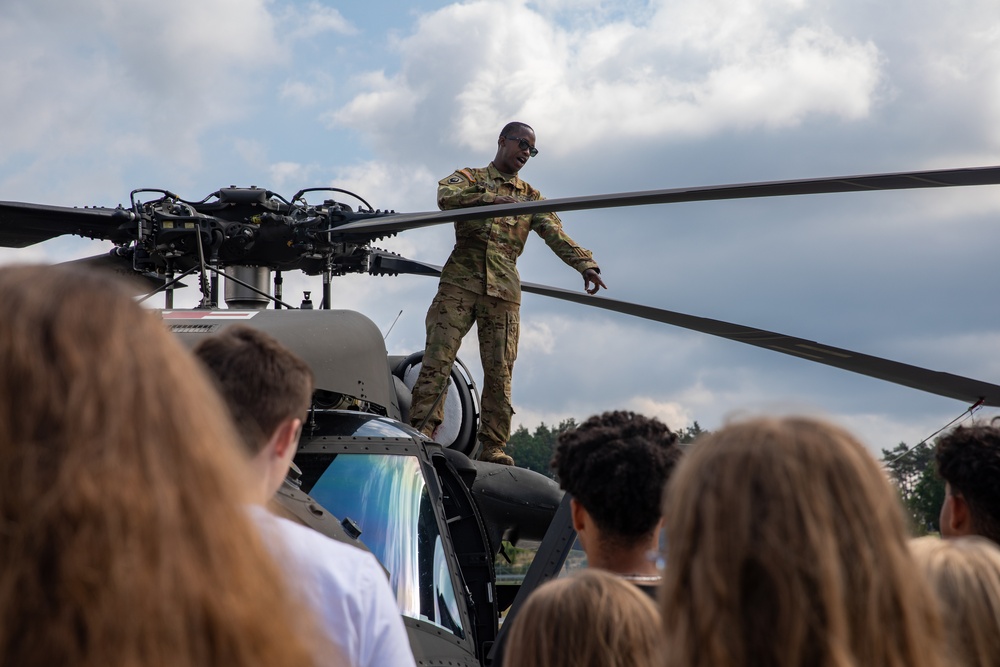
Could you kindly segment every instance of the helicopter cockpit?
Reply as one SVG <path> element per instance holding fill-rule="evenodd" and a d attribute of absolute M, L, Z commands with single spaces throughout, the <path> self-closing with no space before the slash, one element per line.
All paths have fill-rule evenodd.
<path fill-rule="evenodd" d="M 460 584 L 453 563 L 448 563 L 443 535 L 435 514 L 435 498 L 411 440 L 417 435 L 413 430 L 396 421 L 356 413 L 341 416 L 333 430 L 304 446 L 299 456 L 302 490 L 339 518 L 349 534 L 360 539 L 388 571 L 390 584 L 395 593 L 401 613 L 414 620 L 430 623 L 462 639 L 466 636 L 468 621 L 459 610 L 456 594 Z M 377 439 L 378 445 L 369 447 L 345 447 L 342 453 L 326 442 L 340 438 L 356 442 L 368 438 Z"/>

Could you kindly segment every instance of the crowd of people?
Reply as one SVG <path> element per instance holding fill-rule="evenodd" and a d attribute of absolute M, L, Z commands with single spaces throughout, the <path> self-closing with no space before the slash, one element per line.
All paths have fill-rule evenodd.
<path fill-rule="evenodd" d="M 573 497 L 574 517 L 589 566 L 611 575 L 596 580 L 584 571 L 540 586 L 512 622 L 504 652 L 503 667 L 537 667 L 562 664 L 627 667 L 803 666 L 1000 667 L 1000 548 L 992 538 L 999 504 L 1000 427 L 982 424 L 958 428 L 937 442 L 938 467 L 949 488 L 941 514 L 942 537 L 910 538 L 898 495 L 877 461 L 850 432 L 820 419 L 797 417 L 759 417 L 732 423 L 699 439 L 674 465 L 655 465 L 654 461 L 676 461 L 674 441 L 639 415 L 607 412 L 561 436 L 552 465 Z M 663 527 L 662 547 L 651 554 L 662 563 L 662 581 L 654 591 L 659 615 L 651 621 L 647 610 L 629 607 L 609 579 L 630 584 L 631 558 L 608 563 L 601 542 L 584 536 L 591 522 L 625 554 L 637 541 L 621 529 L 629 523 L 601 504 L 613 497 L 641 518 L 651 503 L 661 511 L 655 526 L 646 525 L 648 541 Z M 594 600 L 600 587 L 605 611 L 575 609 L 582 599 Z M 661 493 L 642 494 L 645 483 L 661 485 Z M 556 642 L 539 637 L 541 622 Z M 631 466 L 628 485 L 621 484 L 620 473 Z"/>
<path fill-rule="evenodd" d="M 303 361 L 258 330 L 233 325 L 189 352 L 114 279 L 81 268 L 0 267 L 0 308 L 10 316 L 0 330 L 0 550 L 0 663 L 7 665 L 413 666 L 414 658 L 382 566 L 373 556 L 270 513 L 265 507 L 288 472 L 313 390 L 313 373 Z M 731 423 L 701 438 L 683 453 L 672 430 L 657 420 L 618 410 L 594 417 L 560 436 L 551 465 L 571 501 L 572 521 L 588 559 L 588 568 L 537 587 L 504 631 L 503 667 L 730 667 L 773 666 L 1000 667 L 1000 428 L 989 423 L 958 427 L 937 442 L 937 464 L 947 490 L 941 513 L 941 537 L 911 539 L 897 494 L 877 461 L 853 435 L 830 422 L 804 417 L 757 417 Z"/>

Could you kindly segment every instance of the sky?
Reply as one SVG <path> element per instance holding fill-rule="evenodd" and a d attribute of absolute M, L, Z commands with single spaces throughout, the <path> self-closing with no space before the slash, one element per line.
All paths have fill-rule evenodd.
<path fill-rule="evenodd" d="M 75 206 L 116 206 L 137 187 L 162 187 L 194 201 L 228 185 L 265 187 L 289 196 L 302 187 L 334 186 L 356 192 L 377 208 L 408 212 L 434 210 L 436 182 L 458 168 L 488 165 L 501 127 L 516 118 L 534 126 L 539 152 L 519 174 L 549 198 L 676 187 L 1000 164 L 1000 6 L 993 0 L 775 0 L 360 2 L 273 0 L 9 0 L 0 7 L 0 200 Z M 995 383 L 1000 374 L 998 186 L 923 191 L 826 195 L 565 213 L 564 228 L 599 261 L 610 297 L 752 326 Z M 673 428 L 716 428 L 741 414 L 804 413 L 830 418 L 855 432 L 873 451 L 921 441 L 967 410 L 966 404 L 725 340 L 525 294 L 520 349 L 514 373 L 514 425 L 557 424 L 614 408 L 658 416 Z M 333 306 L 365 312 L 387 335 L 388 352 L 401 355 L 423 347 L 423 320 L 437 283 L 432 278 L 347 276 L 335 280 Z M 443 265 L 454 240 L 450 225 L 407 232 L 377 245 L 415 259 Z M 533 237 L 518 264 L 524 281 L 582 289 L 582 279 Z M 107 244 L 68 236 L 23 249 L 0 249 L 0 263 L 61 261 L 105 252 Z M 318 278 L 287 277 L 285 299 L 296 303 L 304 289 L 320 290 Z M 459 353 L 481 385 L 474 330 Z"/>

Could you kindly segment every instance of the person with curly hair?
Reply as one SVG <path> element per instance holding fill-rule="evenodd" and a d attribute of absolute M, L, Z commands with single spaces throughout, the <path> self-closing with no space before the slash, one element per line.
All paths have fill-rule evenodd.
<path fill-rule="evenodd" d="M 660 421 L 627 411 L 615 411 L 592 417 L 576 428 L 559 435 L 551 465 L 561 486 L 572 497 L 570 502 L 573 524 L 590 566 L 611 571 L 630 581 L 655 598 L 661 576 L 656 564 L 648 555 L 658 549 L 661 524 L 661 505 L 664 486 L 681 454 L 675 433 Z"/>
<path fill-rule="evenodd" d="M 791 667 L 818 666 L 943 667 L 945 644 L 935 598 L 910 553 L 904 515 L 898 496 L 877 461 L 853 435 L 830 423 L 806 417 L 762 417 L 728 424 L 699 440 L 685 456 L 669 482 L 664 502 L 667 561 L 660 603 L 666 642 L 663 667 Z"/>
<path fill-rule="evenodd" d="M 939 519 L 941 534 L 945 537 L 956 537 L 968 535 L 980 535 L 1000 544 L 1000 458 L 1000 430 L 995 419 L 992 423 L 958 427 L 948 434 L 938 439 L 936 446 L 936 460 L 938 473 L 946 484 L 946 492 Z"/>

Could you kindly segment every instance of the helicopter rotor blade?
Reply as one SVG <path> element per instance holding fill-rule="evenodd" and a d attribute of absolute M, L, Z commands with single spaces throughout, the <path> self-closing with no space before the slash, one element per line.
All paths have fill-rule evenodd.
<path fill-rule="evenodd" d="M 549 286 L 522 282 L 523 291 L 655 321 L 755 346 L 930 393 L 962 401 L 968 404 L 980 403 L 987 406 L 1000 407 L 1000 386 L 961 376 L 932 370 L 778 333 L 731 323 Z M 373 273 L 440 275 L 441 267 L 392 255 L 383 254 L 378 256 Z"/>
<path fill-rule="evenodd" d="M 166 282 L 165 278 L 154 273 L 140 273 L 133 269 L 131 258 L 118 253 L 117 248 L 108 253 L 100 254 L 59 263 L 62 266 L 80 266 L 116 274 L 135 286 L 135 291 L 140 294 L 161 288 Z M 177 283 L 174 287 L 179 288 L 186 287 L 185 283 Z"/>
<path fill-rule="evenodd" d="M 132 212 L 119 208 L 76 208 L 4 201 L 0 203 L 0 247 L 22 248 L 66 234 L 73 234 L 112 241 L 118 243 L 128 241 L 132 236 L 120 226 L 132 219 Z"/>
<path fill-rule="evenodd" d="M 372 263 L 370 272 L 374 275 L 394 275 L 403 274 L 424 275 L 440 277 L 442 267 L 406 258 L 396 254 L 379 250 L 374 250 L 371 255 Z"/>
<path fill-rule="evenodd" d="M 336 228 L 337 233 L 349 232 L 371 234 L 395 232 L 450 222 L 514 215 L 687 202 L 850 192 L 986 185 L 1000 184 L 1000 166 L 864 175 L 669 189 L 564 198 L 410 214 L 392 214 L 372 220 L 350 222 Z"/>

